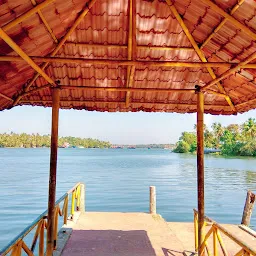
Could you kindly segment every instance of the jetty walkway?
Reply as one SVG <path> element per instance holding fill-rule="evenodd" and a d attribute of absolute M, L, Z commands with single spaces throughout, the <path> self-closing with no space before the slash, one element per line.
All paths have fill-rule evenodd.
<path fill-rule="evenodd" d="M 194 235 L 194 223 L 188 223 L 166 222 L 159 214 L 135 213 L 105 212 L 85 212 L 81 213 L 76 213 L 75 220 L 69 221 L 66 227 L 61 230 L 59 234 L 58 248 L 53 255 L 74 256 L 82 255 L 93 256 L 146 256 L 174 256 L 185 255 L 190 256 L 195 254 Z M 237 225 L 222 225 L 235 236 L 255 250 L 256 250 L 256 238 L 239 228 Z M 234 255 L 242 248 L 227 237 L 223 237 L 223 241 L 225 245 L 228 255 Z M 209 247 L 212 248 L 212 243 L 210 238 Z M 223 255 L 220 247 L 219 249 L 219 255 Z M 210 228 L 206 227 L 206 233 Z"/>

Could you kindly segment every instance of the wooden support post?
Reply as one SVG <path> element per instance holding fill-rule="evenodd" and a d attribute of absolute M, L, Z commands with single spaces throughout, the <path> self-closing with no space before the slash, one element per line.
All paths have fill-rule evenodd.
<path fill-rule="evenodd" d="M 197 178 L 198 200 L 198 246 L 199 250 L 198 254 L 201 255 L 202 251 L 200 250 L 202 243 L 204 240 L 204 214 L 205 216 L 204 208 L 205 210 L 204 203 L 204 96 L 203 92 L 200 91 L 200 87 L 196 85 L 197 97 Z"/>
<path fill-rule="evenodd" d="M 85 184 L 81 183 L 80 186 L 80 202 L 79 211 L 84 212 L 85 212 Z"/>
<path fill-rule="evenodd" d="M 156 214 L 156 190 L 155 186 L 150 186 L 150 214 Z"/>
<path fill-rule="evenodd" d="M 248 226 L 250 225 L 250 221 L 254 205 L 255 201 L 255 194 L 251 192 L 253 191 L 249 191 L 248 190 L 247 195 L 244 208 L 241 224 L 246 225 L 244 226 Z"/>
<path fill-rule="evenodd" d="M 46 256 L 52 256 L 54 245 L 54 212 L 55 206 L 56 188 L 56 184 L 57 162 L 58 140 L 58 130 L 59 116 L 60 94 L 60 89 L 56 88 L 52 89 L 52 119 L 51 142 L 50 165 L 49 185 L 48 206 L 48 212 L 47 235 L 47 243 Z"/>

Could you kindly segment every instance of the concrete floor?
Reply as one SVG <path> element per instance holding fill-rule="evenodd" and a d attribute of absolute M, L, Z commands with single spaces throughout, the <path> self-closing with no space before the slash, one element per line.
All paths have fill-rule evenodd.
<path fill-rule="evenodd" d="M 192 223 L 168 223 L 158 215 L 152 215 L 145 213 L 122 213 L 90 212 L 81 213 L 77 221 L 72 228 L 72 232 L 63 250 L 61 255 L 66 256 L 76 256 L 80 255 L 93 256 L 167 256 L 182 256 L 185 250 L 187 255 L 194 255 L 194 232 Z M 244 240 L 253 248 L 256 250 L 256 243 L 255 238 L 233 225 L 226 225 L 225 227 Z M 241 248 L 223 236 L 224 242 L 230 255 L 234 254 Z M 209 240 L 209 247 L 211 248 L 212 244 Z"/>

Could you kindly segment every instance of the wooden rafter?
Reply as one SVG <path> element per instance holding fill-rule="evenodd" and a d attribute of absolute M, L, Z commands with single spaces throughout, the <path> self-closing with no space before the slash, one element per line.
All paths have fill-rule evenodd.
<path fill-rule="evenodd" d="M 201 87 L 205 90 L 217 83 L 239 70 L 241 67 L 247 64 L 255 59 L 256 59 L 256 52 L 255 52 L 249 56 L 243 61 L 238 64 L 234 67 L 230 69 L 225 72 L 219 77 L 213 80 L 207 84 Z"/>
<path fill-rule="evenodd" d="M 71 42 L 67 42 L 66 41 L 65 46 L 68 45 L 78 47 L 93 48 L 98 49 L 96 48 L 103 49 L 127 49 L 128 47 L 128 45 L 110 44 L 109 45 L 103 44 L 97 44 L 79 43 Z M 165 46 L 159 46 L 141 45 L 137 45 L 136 48 L 139 49 L 155 50 L 172 51 L 194 51 L 194 48 L 190 47 L 183 47 Z"/>
<path fill-rule="evenodd" d="M 237 108 L 241 107 L 245 105 L 251 104 L 255 103 L 254 104 L 256 103 L 256 98 L 254 99 L 252 99 L 241 103 L 237 104 L 236 105 Z"/>
<path fill-rule="evenodd" d="M 13 99 L 2 93 L 0 93 L 0 96 L 8 100 L 13 102 Z"/>
<path fill-rule="evenodd" d="M 126 104 L 126 102 L 124 101 L 107 101 L 97 100 L 93 101 L 89 100 L 70 100 L 60 99 L 61 103 L 76 103 L 81 104 L 85 103 L 92 104 Z M 177 107 L 194 107 L 195 109 L 197 108 L 197 104 L 196 103 L 192 104 L 182 103 L 175 103 L 155 102 L 130 102 L 130 104 L 150 105 L 161 105 Z M 51 98 L 50 100 L 22 100 L 21 103 L 24 104 L 33 103 L 35 104 L 52 103 L 52 102 Z M 219 105 L 205 104 L 205 108 L 210 107 L 223 108 L 221 109 L 229 108 L 229 106 L 227 105 Z"/>
<path fill-rule="evenodd" d="M 54 57 L 61 48 L 71 34 L 73 33 L 76 28 L 84 18 L 97 0 L 89 0 L 86 4 L 83 10 L 65 35 L 60 41 L 53 52 L 50 55 L 50 57 Z M 29 83 L 27 85 L 25 88 L 25 91 L 27 91 L 32 85 L 40 75 L 39 73 L 36 73 Z M 18 95 L 13 104 L 14 106 L 18 103 L 20 99 L 20 95 Z M 48 66 L 49 62 L 47 62 L 42 66 L 42 70 L 43 70 Z"/>
<path fill-rule="evenodd" d="M 37 72 L 41 74 L 39 75 L 43 75 L 41 76 L 52 85 L 53 85 L 54 87 L 55 83 L 40 67 L 24 52 L 9 36 L 0 28 L 0 37 L 22 58 Z"/>
<path fill-rule="evenodd" d="M 128 43 L 128 60 L 133 60 L 133 62 L 136 58 L 136 1 L 134 0 L 129 0 L 129 24 Z M 127 67 L 127 81 L 126 86 L 127 88 L 131 87 L 134 80 L 135 70 L 135 66 L 133 65 Z M 126 105 L 128 108 L 130 97 L 130 91 L 127 91 L 126 96 Z"/>
<path fill-rule="evenodd" d="M 210 0 L 200 0 L 203 2 L 209 6 L 210 6 L 212 10 L 213 10 L 225 18 L 232 23 L 235 27 L 239 29 L 243 32 L 247 34 L 255 40 L 256 40 L 256 34 L 250 29 L 245 25 L 244 25 L 234 18 L 234 17 L 227 13 L 221 8 L 213 2 Z"/>
<path fill-rule="evenodd" d="M 178 12 L 176 8 L 171 1 L 172 0 L 166 0 L 167 4 L 183 30 L 190 42 L 194 48 L 197 54 L 201 60 L 203 62 L 207 62 L 207 59 L 206 59 L 204 54 L 200 49 L 195 40 L 188 29 L 183 20 Z M 233 111 L 237 111 L 236 110 L 229 96 L 227 94 L 226 98 L 225 98 L 228 103 Z M 208 67 L 207 70 L 210 75 L 213 79 L 216 79 L 216 76 L 214 72 L 211 67 Z M 226 93 L 224 89 L 220 83 L 217 83 L 218 89 L 219 89 L 221 93 L 226 94 Z"/>
<path fill-rule="evenodd" d="M 58 43 L 58 41 L 52 30 L 49 25 L 42 13 L 41 10 L 38 10 L 37 12 L 46 29 L 49 33 L 55 43 Z M 37 4 L 36 0 L 31 0 L 32 3 L 35 7 Z"/>
<path fill-rule="evenodd" d="M 200 49 L 203 49 L 214 36 L 225 24 L 228 20 L 227 18 L 224 18 L 213 31 L 206 39 L 202 44 L 201 43 Z M 242 4 L 245 0 L 238 0 L 237 4 L 233 7 L 230 13 L 230 15 L 233 15 L 236 11 Z"/>
<path fill-rule="evenodd" d="M 50 4 L 51 3 L 55 1 L 56 0 L 46 0 L 41 3 L 37 5 L 36 6 L 25 13 L 21 15 L 15 19 L 5 25 L 1 27 L 2 29 L 2 30 L 6 31 L 17 25 L 23 21 L 39 11 Z"/>
<path fill-rule="evenodd" d="M 136 67 L 173 67 L 180 68 L 184 67 L 189 68 L 210 68 L 208 67 L 231 68 L 239 63 L 221 62 L 195 62 L 173 61 L 147 61 L 141 60 L 143 61 L 134 60 L 136 61 L 105 59 L 90 59 L 80 58 L 58 57 L 48 57 L 28 56 L 33 60 L 37 62 L 61 63 L 70 63 L 88 65 L 98 65 L 121 66 L 130 66 L 132 65 Z M 18 56 L 0 56 L 0 61 L 10 61 L 15 62 L 26 61 Z M 248 63 L 240 66 L 241 69 L 256 69 L 256 64 L 248 64 Z"/>

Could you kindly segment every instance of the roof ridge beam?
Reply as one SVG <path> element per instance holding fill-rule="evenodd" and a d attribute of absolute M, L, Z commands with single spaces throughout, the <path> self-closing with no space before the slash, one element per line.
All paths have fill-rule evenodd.
<path fill-rule="evenodd" d="M 133 60 L 133 62 L 136 58 L 136 0 L 129 0 L 129 25 L 128 44 L 128 60 Z M 132 84 L 134 80 L 135 70 L 135 66 L 133 65 L 127 67 L 127 79 L 126 88 L 131 87 Z M 126 96 L 126 105 L 128 108 L 130 97 L 130 93 L 131 92 L 127 91 Z"/>
<path fill-rule="evenodd" d="M 77 47 L 81 46 L 80 47 L 102 48 L 110 48 L 127 49 L 128 47 L 128 45 L 112 44 L 96 44 L 84 43 L 66 42 L 65 45 L 68 45 Z M 136 48 L 139 49 L 158 50 L 179 50 L 190 51 L 194 51 L 194 48 L 188 47 L 182 47 L 164 46 L 159 46 L 141 45 L 137 45 Z"/>
<path fill-rule="evenodd" d="M 204 54 L 200 49 L 195 40 L 188 29 L 180 15 L 171 0 L 166 0 L 166 2 L 170 9 L 173 14 L 177 20 L 187 37 L 194 48 L 198 56 L 201 60 L 203 62 L 207 62 L 207 59 L 206 59 Z M 224 89 L 220 83 L 217 83 L 217 85 L 219 89 L 220 92 L 227 95 L 226 98 L 225 98 L 228 103 L 233 111 L 236 111 L 235 107 L 230 98 L 227 94 Z M 216 76 L 214 72 L 211 67 L 208 67 L 207 69 L 210 75 L 213 79 L 216 79 Z"/>
<path fill-rule="evenodd" d="M 96 65 L 125 66 L 129 66 L 133 65 L 137 67 L 163 67 L 184 68 L 182 67 L 191 68 L 207 68 L 212 67 L 231 68 L 235 66 L 240 63 L 220 62 L 200 62 L 166 61 L 152 61 L 138 60 L 134 61 L 130 60 L 124 60 L 102 59 L 88 59 L 82 58 L 52 57 L 28 56 L 33 60 L 37 62 L 61 63 L 64 63 L 62 64 L 71 63 L 89 65 Z M 0 56 L 0 62 L 12 61 L 15 62 L 26 61 L 18 56 L 10 56 L 4 55 L 6 56 Z M 249 63 L 240 65 L 240 69 L 256 69 L 256 64 L 247 64 Z"/>
<path fill-rule="evenodd" d="M 56 54 L 64 44 L 68 38 L 74 31 L 76 28 L 87 14 L 97 0 L 89 0 L 86 4 L 83 10 L 79 15 L 78 17 L 63 38 L 61 39 L 56 47 L 50 55 L 52 57 L 56 55 Z M 39 73 L 36 73 L 32 79 L 27 85 L 25 88 L 25 91 L 27 91 L 40 75 Z M 17 98 L 15 100 L 13 104 L 14 106 L 19 103 L 20 97 L 20 93 Z M 48 66 L 49 62 L 45 62 L 47 63 L 44 63 L 41 69 L 43 70 Z"/>
<path fill-rule="evenodd" d="M 229 20 L 225 17 L 218 25 L 209 36 L 205 39 L 203 43 L 201 44 L 200 49 L 203 49 L 207 44 L 214 36 L 225 24 L 225 23 Z M 233 15 L 242 4 L 245 0 L 238 0 L 237 4 L 234 6 L 230 12 L 230 15 Z"/>
<path fill-rule="evenodd" d="M 243 32 L 247 34 L 255 40 L 256 40 L 256 34 L 250 29 L 245 25 L 244 25 L 237 20 L 232 16 L 224 11 L 224 10 L 214 3 L 212 1 L 208 0 L 200 0 L 209 6 L 216 12 L 227 19 L 228 20 L 236 27 L 240 29 Z"/>

